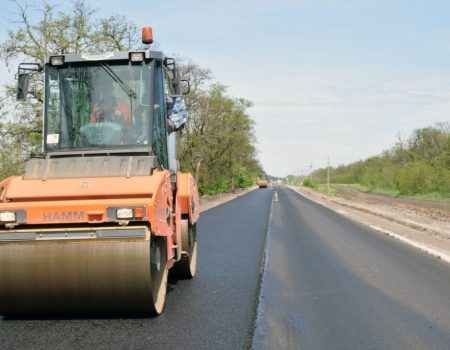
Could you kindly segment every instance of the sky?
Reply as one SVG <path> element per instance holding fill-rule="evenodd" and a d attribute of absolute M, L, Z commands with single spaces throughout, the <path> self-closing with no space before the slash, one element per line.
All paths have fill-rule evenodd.
<path fill-rule="evenodd" d="M 102 17 L 117 14 L 125 15 L 138 26 L 151 25 L 158 47 L 167 54 L 185 57 L 204 68 L 209 68 L 217 81 L 226 85 L 231 96 L 251 100 L 254 106 L 247 111 L 255 123 L 259 160 L 268 174 L 281 177 L 290 174 L 307 174 L 310 170 L 325 167 L 329 156 L 331 166 L 350 163 L 370 157 L 392 147 L 400 137 L 407 138 L 415 129 L 434 125 L 438 122 L 450 122 L 450 0 L 436 0 L 244 0 L 233 2 L 220 0 L 144 0 L 123 1 L 113 0 L 93 0 L 89 2 Z M 16 28 L 10 13 L 4 12 L 0 16 L 0 41 L 6 40 L 6 30 Z M 0 69 L 0 85 L 11 80 L 11 73 L 1 64 Z M 14 10 L 14 4 L 6 0 L 1 1 L 6 10 Z M 68 9 L 65 1 L 49 0 L 50 3 L 60 3 L 62 11 Z"/>

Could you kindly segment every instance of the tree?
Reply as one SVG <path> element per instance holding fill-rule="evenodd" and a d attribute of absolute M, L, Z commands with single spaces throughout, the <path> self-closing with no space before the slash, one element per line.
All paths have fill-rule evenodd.
<path fill-rule="evenodd" d="M 389 150 L 378 156 L 371 157 L 365 160 L 333 169 L 335 182 L 348 183 L 358 183 L 373 188 L 397 190 L 402 194 L 421 194 L 435 192 L 448 196 L 450 192 L 450 123 L 437 123 L 437 125 L 414 130 L 410 137 L 405 140 L 399 139 L 397 143 Z M 323 169 L 318 169 L 314 176 L 323 181 Z"/>
<path fill-rule="evenodd" d="M 213 193 L 250 185 L 258 173 L 262 172 L 261 167 L 256 158 L 255 140 L 253 126 L 253 122 L 246 112 L 251 105 L 250 101 L 243 99 L 235 99 L 227 96 L 227 88 L 223 85 L 216 83 L 204 88 L 199 88 L 188 95 L 188 104 L 196 104 L 196 108 L 190 108 L 194 111 L 189 117 L 189 121 L 179 141 L 179 154 L 182 161 L 182 168 L 193 172 L 198 180 L 202 192 Z M 200 74 L 204 74 L 204 71 L 196 71 Z M 210 79 L 206 76 L 206 81 Z"/>
<path fill-rule="evenodd" d="M 8 31 L 6 40 L 0 44 L 0 59 L 4 61 L 6 65 L 16 64 L 17 60 L 35 63 L 44 64 L 46 56 L 53 54 L 92 51 L 128 50 L 138 45 L 140 37 L 136 26 L 123 16 L 116 15 L 105 18 L 96 17 L 97 11 L 91 7 L 85 0 L 76 0 L 72 2 L 68 12 L 58 11 L 58 6 L 44 1 L 34 7 L 23 5 L 18 0 L 13 0 L 16 10 L 13 15 L 16 19 L 17 29 Z M 23 163 L 31 152 L 39 150 L 41 143 L 40 135 L 42 124 L 42 112 L 43 76 L 38 73 L 32 76 L 29 92 L 30 98 L 22 102 L 15 102 L 15 86 L 7 85 L 4 92 L 0 97 L 1 110 L 0 115 L 0 178 L 21 171 Z M 36 14 L 38 19 L 33 22 L 30 18 L 30 14 Z"/>

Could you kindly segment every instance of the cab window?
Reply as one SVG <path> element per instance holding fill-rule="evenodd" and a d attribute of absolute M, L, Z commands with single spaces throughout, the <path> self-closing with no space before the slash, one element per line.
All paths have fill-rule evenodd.
<path fill-rule="evenodd" d="M 166 119 L 166 114 L 164 92 L 163 70 L 161 62 L 156 61 L 155 64 L 154 76 L 155 74 L 154 85 L 154 112 L 152 136 L 152 144 L 153 150 L 158 158 L 161 166 L 166 169 L 168 168 L 167 142 Z"/>

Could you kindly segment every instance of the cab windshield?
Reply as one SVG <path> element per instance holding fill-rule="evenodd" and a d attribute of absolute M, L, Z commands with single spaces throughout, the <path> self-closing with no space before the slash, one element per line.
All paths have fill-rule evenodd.
<path fill-rule="evenodd" d="M 46 151 L 76 149 L 112 148 L 148 146 L 151 140 L 149 131 L 151 85 L 150 84 L 151 63 L 135 65 L 123 62 L 105 63 L 101 62 L 70 64 L 60 67 L 47 66 L 46 94 L 45 133 L 44 143 Z"/>

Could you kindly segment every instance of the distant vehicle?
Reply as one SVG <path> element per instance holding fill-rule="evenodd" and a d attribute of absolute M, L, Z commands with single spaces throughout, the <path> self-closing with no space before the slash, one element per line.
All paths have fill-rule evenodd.
<path fill-rule="evenodd" d="M 257 180 L 257 184 L 259 187 L 260 188 L 267 188 L 268 184 L 268 180 L 266 175 L 259 175 Z"/>

